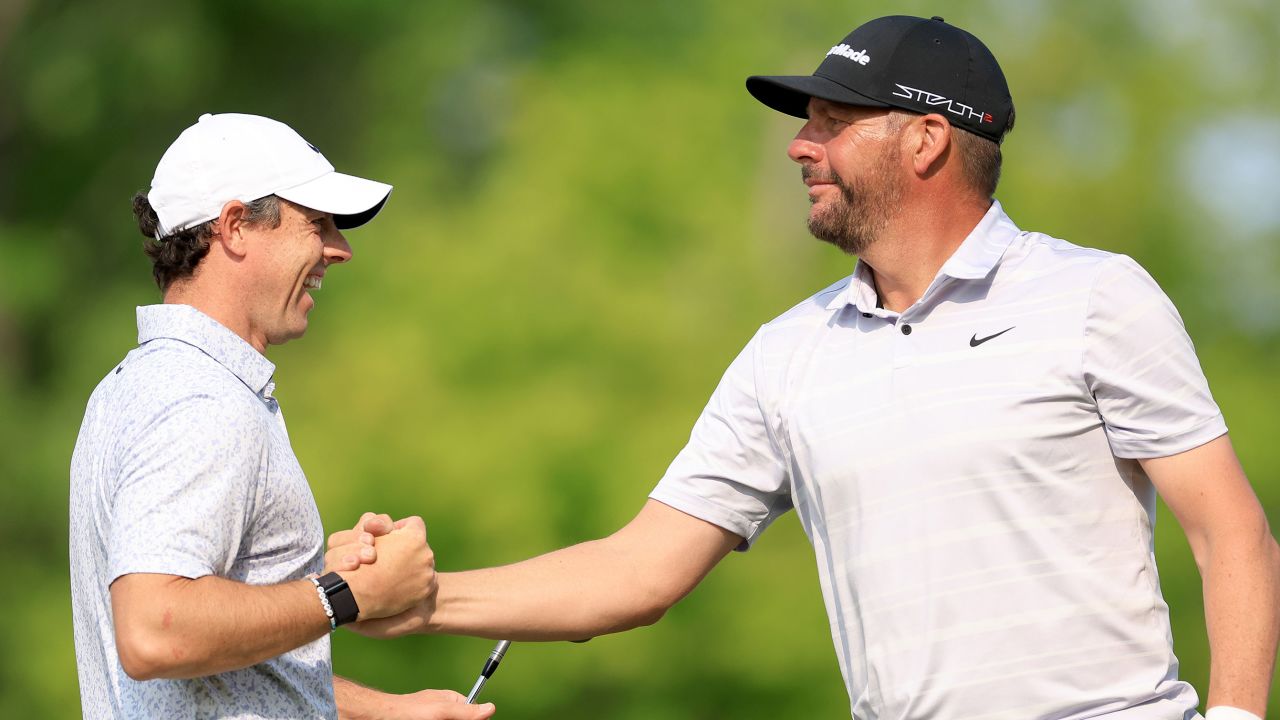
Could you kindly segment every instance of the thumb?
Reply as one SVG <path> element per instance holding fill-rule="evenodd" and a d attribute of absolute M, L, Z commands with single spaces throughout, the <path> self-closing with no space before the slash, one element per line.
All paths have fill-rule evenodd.
<path fill-rule="evenodd" d="M 402 529 L 409 526 L 418 526 L 425 527 L 425 524 L 421 516 L 410 516 L 394 521 L 394 529 Z"/>
<path fill-rule="evenodd" d="M 469 705 L 463 704 L 454 706 L 466 710 L 454 716 L 458 720 L 483 720 L 493 716 L 496 709 L 494 703 L 486 703 L 479 705 Z"/>
<path fill-rule="evenodd" d="M 388 514 L 370 516 L 363 524 L 363 530 L 375 536 L 382 536 L 390 533 L 393 529 L 393 524 Z"/>
<path fill-rule="evenodd" d="M 420 534 L 425 537 L 426 533 L 426 528 L 425 523 L 420 516 L 410 516 L 395 522 L 394 526 L 395 528 L 394 532 L 414 534 L 415 535 Z"/>
<path fill-rule="evenodd" d="M 456 702 L 448 702 L 431 706 L 433 713 L 429 716 L 435 720 L 482 720 L 492 717 L 495 711 L 494 703 L 488 703 L 477 705 L 470 705 L 465 703 L 465 698 L 461 698 Z"/>

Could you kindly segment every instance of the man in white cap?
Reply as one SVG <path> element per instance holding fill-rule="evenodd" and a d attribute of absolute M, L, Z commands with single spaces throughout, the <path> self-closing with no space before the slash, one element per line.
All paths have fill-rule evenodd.
<path fill-rule="evenodd" d="M 378 213 L 392 189 L 389 185 L 337 173 L 321 153 L 285 124 L 249 114 L 205 115 L 181 134 L 160 160 L 149 193 L 135 195 L 134 208 L 165 303 L 138 308 L 139 344 L 99 383 L 88 404 L 71 466 L 70 543 L 74 629 L 83 714 L 96 718 L 488 718 L 494 707 L 465 705 L 457 692 L 431 691 L 392 696 L 333 677 L 328 633 L 344 623 L 392 615 L 430 599 L 436 588 L 434 562 L 421 519 L 361 518 L 387 532 L 373 547 L 339 548 L 324 557 L 324 532 L 311 490 L 290 445 L 265 350 L 302 335 L 326 270 L 353 257 L 342 230 L 361 226 Z M 379 562 L 359 568 L 354 554 Z"/>
<path fill-rule="evenodd" d="M 1159 590 L 1152 540 L 1157 491 L 1181 523 L 1202 573 L 1212 664 L 1207 703 L 1209 720 L 1257 719 L 1264 715 L 1280 629 L 1280 550 L 1228 439 L 1225 425 L 1173 303 L 1132 259 L 1019 229 L 995 199 L 1002 140 L 1013 126 L 1014 108 L 1003 72 L 978 38 L 939 19 L 894 16 L 871 20 L 830 47 L 812 76 L 752 76 L 746 89 L 766 106 L 802 119 L 788 152 L 808 190 L 810 232 L 858 257 L 853 273 L 762 326 L 727 371 L 682 450 L 635 519 L 614 535 L 505 567 L 441 575 L 436 601 L 398 618 L 361 624 L 368 633 L 445 632 L 528 639 L 577 638 L 653 622 L 732 550 L 747 550 L 776 518 L 794 509 L 812 542 L 836 651 L 856 719 L 1187 720 L 1198 717 L 1198 694 L 1177 672 L 1167 606 Z"/>

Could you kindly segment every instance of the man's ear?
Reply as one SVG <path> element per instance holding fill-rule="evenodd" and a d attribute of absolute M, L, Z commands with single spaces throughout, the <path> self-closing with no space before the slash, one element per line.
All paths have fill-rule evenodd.
<path fill-rule="evenodd" d="M 245 236 L 245 231 L 248 226 L 245 220 L 249 213 L 247 206 L 239 200 L 231 200 L 224 205 L 216 223 L 214 239 L 222 244 L 228 253 L 236 257 L 242 257 L 246 254 L 248 245 Z"/>
<path fill-rule="evenodd" d="M 913 168 L 919 177 L 929 177 L 938 171 L 950 150 L 953 137 L 953 128 L 947 120 L 938 114 L 927 114 L 916 119 L 911 150 L 911 160 Z"/>

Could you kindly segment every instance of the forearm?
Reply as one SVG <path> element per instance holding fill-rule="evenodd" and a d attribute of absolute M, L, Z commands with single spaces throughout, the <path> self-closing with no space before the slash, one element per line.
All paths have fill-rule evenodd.
<path fill-rule="evenodd" d="M 371 716 L 365 711 L 371 694 L 377 692 L 340 676 L 334 675 L 333 680 L 334 694 L 339 720 L 363 720 Z"/>
<path fill-rule="evenodd" d="M 383 692 L 364 686 L 336 675 L 332 678 L 339 720 L 372 720 L 385 717 L 389 702 L 395 698 Z"/>
<path fill-rule="evenodd" d="M 1211 671 L 1208 706 L 1226 705 L 1241 708 L 1264 718 L 1280 633 L 1280 549 L 1265 526 L 1206 546 L 1201 566 L 1204 588 L 1206 621 L 1211 651 Z"/>
<path fill-rule="evenodd" d="M 580 544 L 509 566 L 455 573 L 442 573 L 436 604 L 423 619 L 420 631 L 519 640 L 576 640 L 625 630 L 656 622 L 684 593 L 677 591 L 664 592 L 655 572 L 605 539 Z"/>
<path fill-rule="evenodd" d="M 439 575 L 439 591 L 435 597 L 399 616 L 355 624 L 355 631 L 382 638 L 416 632 L 435 632 L 517 640 L 576 640 L 654 623 L 743 539 L 726 530 L 650 499 L 629 524 L 607 538 L 587 542 L 507 566 Z"/>
<path fill-rule="evenodd" d="M 408 694 L 391 694 L 367 687 L 335 675 L 333 681 L 339 720 L 485 720 L 493 716 L 495 709 L 492 703 L 475 705 L 466 703 L 466 698 L 457 692 L 449 690 L 423 690 Z"/>
<path fill-rule="evenodd" d="M 154 575 L 122 577 L 117 583 L 131 581 L 135 584 L 125 593 L 112 592 L 118 652 L 127 672 L 136 679 L 200 677 L 246 667 L 295 649 L 325 635 L 331 628 L 313 585 L 307 579 L 271 586 L 249 585 L 210 575 L 197 579 Z"/>

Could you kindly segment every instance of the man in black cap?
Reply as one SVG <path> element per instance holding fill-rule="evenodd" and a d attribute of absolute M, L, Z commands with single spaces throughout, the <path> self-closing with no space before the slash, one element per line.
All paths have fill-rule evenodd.
<path fill-rule="evenodd" d="M 1017 228 L 993 197 L 1001 166 L 1000 143 L 1013 126 L 1014 106 L 1000 66 L 978 38 L 943 21 L 901 16 L 871 20 L 833 47 L 811 77 L 750 77 L 746 87 L 762 103 L 806 121 L 788 149 L 809 189 L 812 234 L 860 257 L 852 274 L 764 325 L 731 365 L 681 451 L 637 517 L 614 535 L 505 567 L 440 575 L 436 604 L 356 626 L 365 633 L 448 632 L 528 640 L 573 639 L 653 623 L 732 549 L 746 550 L 777 516 L 794 508 L 813 544 L 837 653 L 856 718 L 1197 718 L 1198 695 L 1178 674 L 1151 548 L 1157 490 L 1180 520 L 1202 570 L 1213 659 L 1209 718 L 1258 718 L 1264 713 L 1279 629 L 1280 550 L 1228 440 L 1224 423 L 1176 311 L 1148 274 L 1130 259 Z"/>

